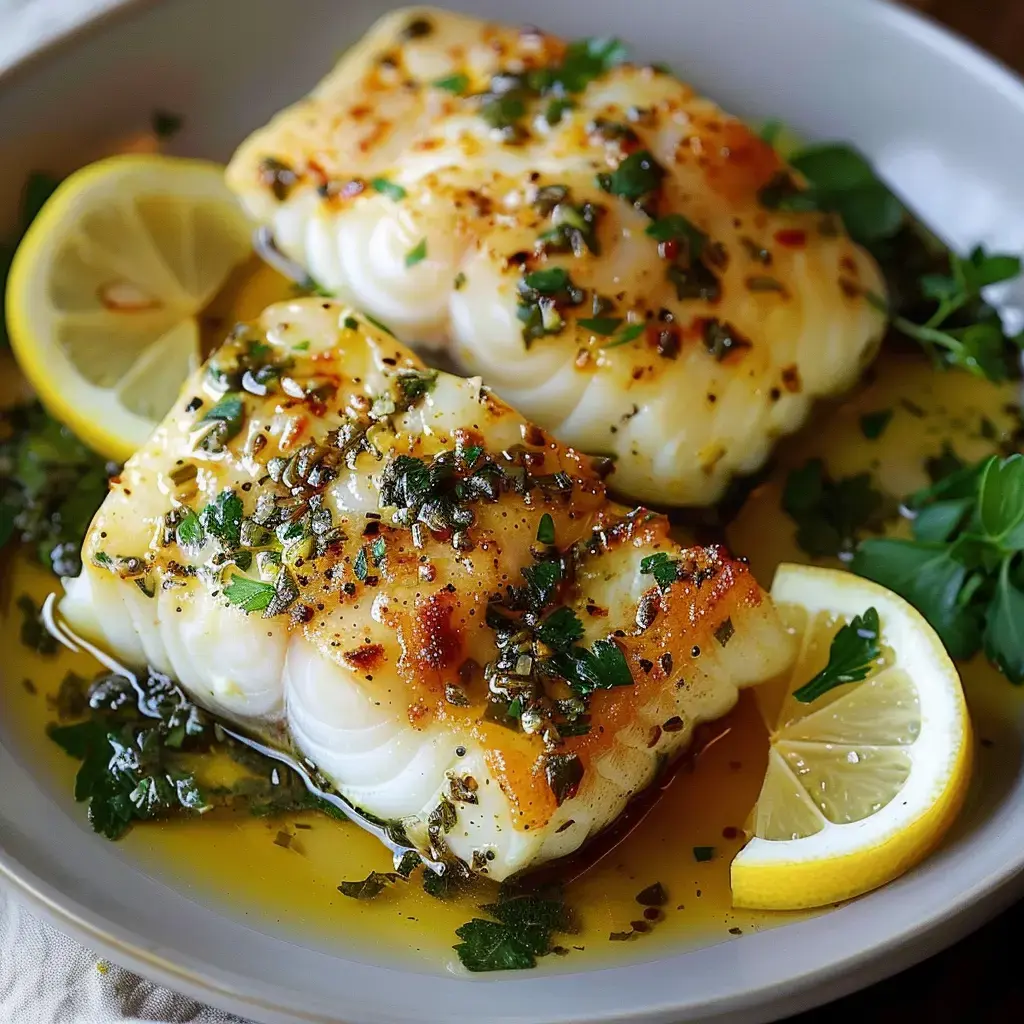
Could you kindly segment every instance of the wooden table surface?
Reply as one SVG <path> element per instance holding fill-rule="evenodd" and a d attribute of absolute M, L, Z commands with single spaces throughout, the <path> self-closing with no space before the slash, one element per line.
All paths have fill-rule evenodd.
<path fill-rule="evenodd" d="M 1024 1021 L 1024 970 L 1012 966 L 1024 935 L 1024 901 L 973 935 L 933 958 L 878 985 L 814 1011 L 790 1019 L 788 1024 L 843 1024 L 860 1020 L 872 1024 L 906 1024 L 909 1020 L 925 1024 L 1019 1024 Z M 1024 75 L 1024 0 L 905 0 L 906 4 L 928 14 L 998 57 L 1002 62 Z"/>

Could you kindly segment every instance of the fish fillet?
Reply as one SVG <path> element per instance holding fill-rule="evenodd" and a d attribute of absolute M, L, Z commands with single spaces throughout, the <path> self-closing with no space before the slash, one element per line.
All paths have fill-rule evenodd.
<path fill-rule="evenodd" d="M 355 806 L 401 825 L 425 853 L 458 859 L 497 879 L 574 851 L 617 818 L 630 798 L 650 784 L 664 759 L 684 751 L 696 726 L 729 712 L 740 688 L 777 674 L 790 661 L 790 639 L 746 565 L 718 547 L 681 547 L 669 538 L 665 517 L 611 503 L 590 459 L 554 441 L 475 381 L 431 371 L 391 336 L 338 302 L 305 299 L 270 307 L 256 324 L 241 325 L 188 384 L 174 410 L 124 468 L 88 531 L 80 577 L 66 580 L 61 612 L 71 627 L 130 665 L 148 664 L 177 680 L 200 705 L 278 745 L 304 754 Z"/>
<path fill-rule="evenodd" d="M 635 501 L 703 505 L 719 499 L 732 476 L 759 468 L 777 439 L 803 424 L 815 398 L 843 391 L 855 382 L 877 351 L 885 319 L 864 295 L 886 293 L 873 260 L 849 240 L 836 217 L 766 208 L 763 190 L 799 188 L 799 177 L 747 127 L 665 71 L 626 63 L 610 41 L 570 44 L 536 30 L 518 30 L 443 11 L 413 8 L 386 16 L 305 99 L 244 141 L 230 165 L 227 179 L 257 223 L 270 229 L 278 247 L 323 287 L 386 322 L 402 341 L 442 353 L 463 373 L 476 374 L 524 414 L 579 450 L 616 458 L 611 488 Z"/>

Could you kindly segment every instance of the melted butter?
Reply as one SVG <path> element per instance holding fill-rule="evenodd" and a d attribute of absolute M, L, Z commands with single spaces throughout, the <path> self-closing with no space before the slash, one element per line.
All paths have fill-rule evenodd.
<path fill-rule="evenodd" d="M 308 813 L 266 820 L 218 810 L 206 816 L 137 826 L 120 843 L 137 866 L 222 912 L 307 945 L 358 958 L 407 964 L 422 970 L 451 969 L 456 928 L 478 913 L 476 906 L 494 895 L 487 888 L 444 903 L 425 895 L 417 883 L 396 886 L 374 901 L 355 901 L 337 892 L 338 882 L 391 868 L 388 852 L 360 829 Z M 557 937 L 570 955 L 543 959 L 541 970 L 570 970 L 647 959 L 787 923 L 798 916 L 733 910 L 729 893 L 729 862 L 742 843 L 742 827 L 756 798 L 766 764 L 768 738 L 750 693 L 718 727 L 718 737 L 681 769 L 644 818 L 585 871 L 568 864 L 567 898 L 583 922 L 579 935 Z M 776 471 L 754 492 L 728 534 L 735 552 L 748 555 L 759 579 L 767 587 L 780 560 L 807 560 L 795 546 L 793 525 L 778 504 L 788 471 L 810 457 L 823 457 L 835 476 L 870 470 L 886 491 L 901 496 L 926 482 L 921 460 L 939 452 L 946 438 L 966 460 L 990 453 L 994 443 L 980 432 L 984 416 L 1002 433 L 1014 422 L 1003 406 L 1013 400 L 1013 393 L 959 373 L 936 374 L 921 360 L 887 355 L 878 365 L 875 381 L 840 406 L 823 407 L 809 429 L 780 446 Z M 64 652 L 44 660 L 18 642 L 19 615 L 6 605 L 0 629 L 8 664 L 0 691 L 0 727 L 7 742 L 61 803 L 84 817 L 69 797 L 77 765 L 45 737 L 45 725 L 56 717 L 51 698 L 68 669 L 90 677 L 97 669 L 88 657 Z M 956 830 L 963 832 L 992 806 L 1009 784 L 1020 743 L 1012 722 L 1020 712 L 1021 695 L 980 659 L 962 670 L 980 746 L 972 795 Z M 207 325 L 211 338 L 236 319 L 255 315 L 267 302 L 288 297 L 291 288 L 272 272 L 248 270 L 231 281 Z M 626 931 L 644 915 L 634 896 L 656 880 L 666 887 L 670 900 L 649 932 L 627 941 L 609 941 L 609 933 Z M 52 575 L 19 559 L 8 576 L 5 601 L 27 590 L 38 602 L 56 586 Z M 865 440 L 859 427 L 860 414 L 893 407 L 893 419 L 879 441 Z M 695 847 L 713 847 L 713 858 L 698 863 Z"/>

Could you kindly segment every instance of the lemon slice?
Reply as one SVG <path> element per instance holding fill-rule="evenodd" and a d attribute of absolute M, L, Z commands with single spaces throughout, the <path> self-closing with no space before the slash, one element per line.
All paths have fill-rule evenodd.
<path fill-rule="evenodd" d="M 201 362 L 198 315 L 251 250 L 249 223 L 223 181 L 223 167 L 212 163 L 152 155 L 112 157 L 79 170 L 61 184 L 29 229 L 16 254 L 8 280 L 6 303 L 11 345 L 23 371 L 49 410 L 96 450 L 115 460 L 125 460 L 146 438 L 173 403 L 184 380 Z"/>
<path fill-rule="evenodd" d="M 785 910 L 823 906 L 857 896 L 894 879 L 923 858 L 935 846 L 955 818 L 965 795 L 971 771 L 972 733 L 958 674 L 933 630 L 915 609 L 887 589 L 845 572 L 788 564 L 779 567 L 771 595 L 801 644 L 790 678 L 759 696 L 771 733 L 769 765 L 749 827 L 753 836 L 731 865 L 733 903 L 740 907 Z M 864 680 L 837 686 L 811 703 L 800 703 L 792 694 L 827 664 L 832 639 L 840 627 L 873 607 L 879 615 L 881 654 Z"/>

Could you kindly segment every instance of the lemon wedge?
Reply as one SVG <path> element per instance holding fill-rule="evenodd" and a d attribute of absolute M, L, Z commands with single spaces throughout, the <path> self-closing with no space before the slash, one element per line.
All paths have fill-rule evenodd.
<path fill-rule="evenodd" d="M 224 183 L 221 165 L 154 155 L 114 156 L 83 168 L 62 183 L 33 222 L 16 253 L 8 280 L 6 304 L 11 345 L 23 371 L 48 410 L 100 453 L 121 462 L 141 444 L 172 405 L 184 380 L 201 362 L 198 316 L 251 250 L 249 223 Z"/>
<path fill-rule="evenodd" d="M 739 907 L 779 910 L 819 907 L 855 897 L 894 879 L 923 858 L 936 845 L 956 817 L 967 790 L 972 762 L 972 733 L 958 673 L 931 627 L 915 609 L 894 593 L 854 575 L 835 570 L 783 564 L 775 577 L 771 595 L 800 644 L 800 651 L 789 677 L 758 695 L 770 732 L 769 765 L 748 829 L 753 836 L 730 865 L 733 902 Z M 810 703 L 801 703 L 792 695 L 826 665 L 836 631 L 872 607 L 878 612 L 880 654 L 863 680 L 837 686 Z"/>

